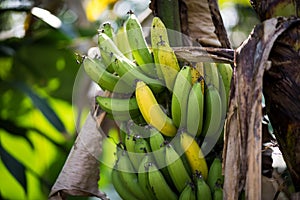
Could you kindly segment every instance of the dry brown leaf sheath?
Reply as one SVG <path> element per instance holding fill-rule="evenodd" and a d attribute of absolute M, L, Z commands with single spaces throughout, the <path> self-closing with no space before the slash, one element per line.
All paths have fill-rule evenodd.
<path fill-rule="evenodd" d="M 67 195 L 80 196 L 94 196 L 104 200 L 108 199 L 105 194 L 100 191 L 98 187 L 98 181 L 100 178 L 99 162 L 99 157 L 101 153 L 102 149 L 102 138 L 103 136 L 99 133 L 95 119 L 89 114 L 85 122 L 65 163 L 63 168 L 58 177 L 50 193 L 49 198 L 51 200 L 59 200 L 66 199 Z"/>
<path fill-rule="evenodd" d="M 263 75 L 270 65 L 268 58 L 273 45 L 278 36 L 299 19 L 291 18 L 287 19 L 283 18 L 273 18 L 256 26 L 247 40 L 236 50 L 235 57 L 235 75 L 233 81 L 233 90 L 231 93 L 231 98 L 226 125 L 224 152 L 224 172 L 225 176 L 224 189 L 224 199 L 238 199 L 239 192 L 244 188 L 246 193 L 246 199 L 261 199 L 261 143 L 262 137 L 261 133 L 262 125 L 262 108 L 261 104 L 262 98 L 262 91 Z"/>

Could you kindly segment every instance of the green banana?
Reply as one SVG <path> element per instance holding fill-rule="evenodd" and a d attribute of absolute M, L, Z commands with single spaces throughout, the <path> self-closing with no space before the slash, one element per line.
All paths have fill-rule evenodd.
<path fill-rule="evenodd" d="M 146 154 L 142 160 L 139 167 L 138 172 L 138 181 L 145 195 L 145 199 L 146 198 L 150 200 L 155 200 L 156 198 L 153 192 L 149 183 L 148 176 L 148 166 L 150 162 L 153 162 L 153 159 L 151 155 L 147 154 Z"/>
<path fill-rule="evenodd" d="M 224 183 L 223 182 L 222 167 L 222 163 L 220 159 L 219 158 L 215 158 L 212 163 L 209 169 L 207 181 L 207 183 L 209 186 L 212 192 L 214 192 L 215 187 L 217 183 L 220 184 Z"/>
<path fill-rule="evenodd" d="M 98 103 L 102 110 L 113 115 L 128 115 L 130 119 L 130 116 L 137 116 L 140 114 L 138 106 L 135 98 L 134 97 L 130 98 L 125 98 L 123 99 L 119 98 L 105 97 L 101 96 L 97 96 L 96 98 L 96 102 Z"/>
<path fill-rule="evenodd" d="M 219 137 L 220 132 L 220 127 L 223 126 L 222 113 L 223 113 L 222 102 L 219 92 L 216 87 L 212 85 L 208 85 L 206 89 L 205 98 L 205 106 L 204 104 L 205 110 L 205 117 L 203 126 L 203 130 L 202 130 L 206 137 L 214 138 L 215 137 Z"/>
<path fill-rule="evenodd" d="M 191 69 L 189 66 L 185 66 L 181 68 L 181 69 L 178 73 L 175 82 L 173 90 L 171 105 L 171 109 L 172 117 L 174 123 L 177 128 L 186 127 L 187 119 L 187 109 L 189 94 L 190 91 L 192 86 L 192 82 Z"/>
<path fill-rule="evenodd" d="M 131 14 L 130 12 L 129 17 L 125 23 L 127 36 L 132 52 L 132 54 L 136 62 L 143 72 L 145 72 L 148 76 L 153 77 L 157 77 L 156 72 L 156 70 L 154 64 L 154 59 L 145 39 L 141 24 L 139 22 L 136 16 L 132 13 Z"/>
<path fill-rule="evenodd" d="M 135 196 L 129 191 L 128 191 L 126 187 L 124 187 L 125 183 L 123 183 L 123 181 L 120 177 L 119 173 L 122 173 L 115 168 L 113 168 L 111 174 L 111 180 L 114 187 L 117 192 L 122 199 L 127 200 L 137 200 L 139 199 Z"/>
<path fill-rule="evenodd" d="M 197 200 L 210 200 L 212 199 L 211 192 L 210 188 L 209 187 L 205 181 L 202 177 L 201 175 L 196 173 L 196 189 L 197 193 L 196 191 Z"/>
<path fill-rule="evenodd" d="M 128 156 L 127 152 L 123 150 L 119 150 L 122 152 L 117 152 L 118 157 L 117 168 L 120 172 L 119 175 L 122 182 L 129 192 L 130 192 L 139 199 L 143 199 L 144 197 L 143 191 L 141 187 L 138 182 L 138 178 L 136 173 L 134 173 L 135 171 L 132 165 Z"/>
<path fill-rule="evenodd" d="M 146 122 L 154 127 L 158 130 L 164 135 L 173 137 L 177 133 L 177 129 L 174 124 L 171 118 L 168 117 L 161 108 L 156 99 L 153 93 L 149 87 L 142 81 L 138 81 L 136 85 L 136 91 L 135 93 L 137 101 L 140 111 L 142 114 Z"/>
<path fill-rule="evenodd" d="M 180 157 L 171 144 L 167 144 L 169 145 L 166 145 L 166 150 L 165 157 L 168 171 L 176 188 L 179 193 L 181 193 L 185 187 L 187 183 L 191 181 L 190 177 Z"/>
<path fill-rule="evenodd" d="M 157 75 L 160 80 L 164 80 L 164 76 L 163 75 L 159 64 L 158 53 L 158 45 L 164 41 L 169 44 L 169 42 L 167 30 L 165 26 L 159 17 L 154 17 L 152 21 L 151 30 L 150 29 L 151 37 L 151 42 L 153 55 L 154 61 L 156 65 Z"/>
<path fill-rule="evenodd" d="M 110 37 L 106 34 L 105 34 L 104 30 L 103 30 L 99 32 L 98 37 L 98 45 L 101 55 L 101 57 L 106 67 L 107 65 L 107 71 L 108 71 L 112 73 L 114 72 L 113 64 L 114 66 L 113 60 L 114 62 L 115 57 L 122 57 L 123 55 L 117 47 L 116 45 Z"/>
<path fill-rule="evenodd" d="M 219 74 L 217 66 L 215 63 L 204 63 L 203 67 L 204 69 L 204 76 L 206 85 L 212 85 L 219 90 Z"/>
<path fill-rule="evenodd" d="M 114 31 L 111 25 L 111 23 L 107 22 L 106 22 L 102 24 L 103 29 L 103 33 L 105 33 L 112 41 L 114 37 Z"/>
<path fill-rule="evenodd" d="M 135 144 L 134 151 L 135 155 L 134 153 L 135 158 L 134 161 L 136 162 L 135 167 L 136 165 L 138 170 L 139 167 L 138 166 L 140 166 L 142 160 L 145 156 L 147 153 L 151 152 L 150 147 L 147 141 L 145 141 L 147 140 L 138 136 L 136 137 L 135 138 Z"/>
<path fill-rule="evenodd" d="M 188 97 L 187 110 L 187 132 L 192 135 L 197 137 L 201 134 L 202 130 L 203 123 L 204 109 L 204 93 L 202 85 L 203 79 L 201 79 L 193 85 Z"/>
<path fill-rule="evenodd" d="M 148 167 L 148 177 L 149 183 L 154 194 L 158 200 L 166 200 L 164 199 L 173 200 L 177 200 L 178 198 L 177 196 L 167 183 L 165 179 L 160 171 L 156 166 L 154 163 L 149 163 L 147 167 Z"/>
<path fill-rule="evenodd" d="M 161 81 L 152 78 L 147 76 L 137 69 L 137 66 L 132 63 L 127 60 L 129 59 L 119 58 L 115 60 L 114 68 L 116 72 L 121 78 L 122 80 L 126 81 L 127 84 L 133 86 L 135 85 L 137 80 L 141 80 L 149 85 L 149 86 L 154 93 L 158 93 L 164 90 L 164 87 Z"/>
<path fill-rule="evenodd" d="M 125 27 L 124 26 L 120 26 L 116 35 L 114 38 L 114 40 L 118 48 L 124 55 L 126 57 L 130 60 L 133 60 L 131 49 L 128 40 L 127 35 L 125 31 Z"/>
<path fill-rule="evenodd" d="M 126 58 L 123 54 L 118 48 L 111 38 L 106 35 L 105 33 L 101 32 L 98 35 L 98 44 L 100 51 L 102 57 L 103 57 L 104 61 L 105 64 L 108 65 L 112 63 L 115 59 L 120 57 L 122 58 Z M 104 54 L 105 56 L 104 58 L 103 56 Z"/>
<path fill-rule="evenodd" d="M 128 153 L 128 156 L 136 172 L 138 171 L 138 167 L 139 167 L 137 160 L 136 162 L 135 147 L 135 139 L 136 135 L 134 135 L 131 133 L 129 133 L 125 138 L 125 146 Z"/>
<path fill-rule="evenodd" d="M 150 128 L 151 135 L 150 136 L 149 141 L 152 152 L 152 154 L 156 162 L 158 169 L 160 169 L 163 175 L 169 186 L 173 188 L 173 185 L 175 188 L 175 186 L 173 182 L 166 166 L 165 155 L 166 148 L 165 143 L 166 141 L 162 134 L 159 131 L 152 127 L 153 128 Z"/>
<path fill-rule="evenodd" d="M 230 91 L 231 82 L 232 78 L 233 70 L 230 64 L 222 63 L 218 63 L 217 66 L 217 68 L 222 79 L 223 84 L 224 84 L 226 95 L 226 103 L 228 107 Z"/>
<path fill-rule="evenodd" d="M 179 200 L 196 200 L 195 186 L 194 185 L 191 181 L 190 183 L 186 184 L 185 188 L 184 189 L 181 193 L 179 197 Z"/>
<path fill-rule="evenodd" d="M 85 57 L 83 61 L 84 70 L 90 78 L 100 86 L 103 90 L 107 90 L 111 92 L 122 93 L 129 93 L 134 89 L 127 84 L 125 82 L 115 75 L 107 71 L 105 66 L 101 61 L 96 59 L 92 59 L 88 57 Z"/>
<path fill-rule="evenodd" d="M 213 200 L 223 200 L 223 189 L 220 187 L 216 186 L 213 193 Z"/>
<path fill-rule="evenodd" d="M 121 144 L 125 145 L 125 141 L 128 134 L 127 131 L 128 133 L 127 126 L 127 121 L 121 121 L 123 122 L 119 123 L 119 136 Z"/>

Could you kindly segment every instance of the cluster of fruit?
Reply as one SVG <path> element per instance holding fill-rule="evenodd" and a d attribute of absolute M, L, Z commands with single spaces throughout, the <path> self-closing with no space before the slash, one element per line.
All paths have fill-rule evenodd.
<path fill-rule="evenodd" d="M 144 36 L 141 25 L 134 14 L 130 13 L 123 29 L 121 29 L 115 37 L 111 26 L 107 23 L 103 25 L 103 29 L 99 32 L 98 41 L 101 58 L 94 58 L 86 57 L 83 61 L 84 68 L 87 74 L 103 89 L 111 92 L 110 97 L 97 96 L 96 100 L 101 109 L 106 112 L 108 117 L 112 118 L 119 124 L 120 132 L 120 142 L 117 146 L 117 159 L 112 174 L 112 182 L 116 190 L 123 199 L 213 199 L 222 199 L 222 185 L 223 181 L 221 160 L 215 157 L 208 168 L 200 143 L 205 147 L 214 145 L 220 137 L 222 132 L 227 108 L 230 83 L 232 72 L 231 66 L 226 64 L 204 63 L 180 63 L 169 43 L 167 30 L 161 20 L 157 17 L 153 18 L 150 32 L 151 49 L 148 45 Z"/>

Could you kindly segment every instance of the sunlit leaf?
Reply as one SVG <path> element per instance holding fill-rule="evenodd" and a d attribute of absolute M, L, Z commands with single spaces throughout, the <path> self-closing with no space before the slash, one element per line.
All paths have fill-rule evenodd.
<path fill-rule="evenodd" d="M 51 107 L 46 100 L 47 99 L 42 98 L 32 91 L 29 87 L 24 84 L 20 83 L 15 83 L 16 87 L 22 91 L 31 99 L 33 103 L 43 114 L 47 119 L 58 131 L 62 133 L 66 133 L 66 129 L 64 125 L 53 109 Z"/>
<path fill-rule="evenodd" d="M 0 127 L 11 134 L 22 137 L 29 143 L 32 148 L 34 148 L 34 147 L 30 139 L 28 138 L 27 133 L 28 129 L 25 129 L 27 128 L 17 126 L 15 123 L 9 120 L 5 120 L 0 118 Z"/>
<path fill-rule="evenodd" d="M 14 177 L 21 185 L 26 193 L 27 193 L 27 181 L 25 171 L 26 170 L 25 166 L 8 153 L 2 146 L 1 141 L 0 144 L 0 157 L 2 161 L 6 167 Z"/>

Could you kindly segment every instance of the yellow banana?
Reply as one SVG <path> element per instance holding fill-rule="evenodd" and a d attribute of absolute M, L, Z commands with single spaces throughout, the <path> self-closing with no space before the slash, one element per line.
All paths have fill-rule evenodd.
<path fill-rule="evenodd" d="M 153 55 L 155 64 L 156 64 L 156 68 L 158 77 L 160 80 L 164 80 L 164 77 L 162 73 L 161 69 L 159 65 L 158 54 L 158 44 L 159 46 L 161 42 L 164 41 L 169 44 L 167 29 L 166 28 L 162 21 L 161 21 L 159 17 L 154 17 L 152 21 L 151 30 L 151 42 Z"/>
<path fill-rule="evenodd" d="M 187 105 L 188 101 L 189 93 L 191 89 L 192 80 L 191 73 L 191 68 L 188 66 L 184 66 L 179 72 L 176 78 L 173 90 L 171 105 L 171 109 L 172 117 L 174 123 L 176 127 L 180 128 L 181 127 L 186 127 L 187 117 Z"/>
<path fill-rule="evenodd" d="M 202 130 L 203 123 L 204 109 L 204 93 L 202 85 L 204 81 L 204 79 L 199 79 L 192 87 L 192 88 L 189 94 L 187 106 L 187 132 L 192 135 L 197 137 L 201 134 Z"/>
<path fill-rule="evenodd" d="M 137 103 L 142 114 L 146 122 L 154 127 L 158 130 L 163 134 L 167 136 L 173 136 L 177 133 L 177 129 L 174 125 L 172 119 L 167 116 L 163 111 L 160 106 L 157 102 L 150 88 L 142 81 L 137 81 L 136 86 L 136 90 L 135 92 Z"/>
<path fill-rule="evenodd" d="M 200 72 L 199 72 L 194 65 L 193 67 L 192 65 L 191 70 L 192 84 L 196 84 L 194 83 L 198 82 L 198 80 L 201 76 Z"/>
<path fill-rule="evenodd" d="M 177 58 L 173 50 L 169 45 L 169 41 L 168 37 L 167 30 L 163 23 L 159 18 L 155 17 L 153 18 L 151 29 L 151 41 L 154 60 L 157 65 L 156 65 L 158 76 L 159 78 L 163 78 L 168 89 L 172 91 L 175 79 L 177 74 L 180 69 Z"/>
<path fill-rule="evenodd" d="M 182 132 L 180 136 L 180 141 L 181 147 L 185 153 L 187 159 L 193 174 L 194 173 L 199 172 L 203 177 L 206 181 L 208 173 L 208 169 L 206 161 L 202 152 L 201 149 L 198 144 L 194 139 L 194 138 L 189 135 L 188 133 Z"/>
<path fill-rule="evenodd" d="M 157 67 L 161 69 L 164 79 L 166 86 L 170 91 L 172 91 L 177 74 L 180 69 L 177 58 L 172 48 L 165 44 L 165 42 L 163 42 L 163 44 L 158 46 L 158 51 L 157 53 L 159 65 L 158 63 Z"/>

